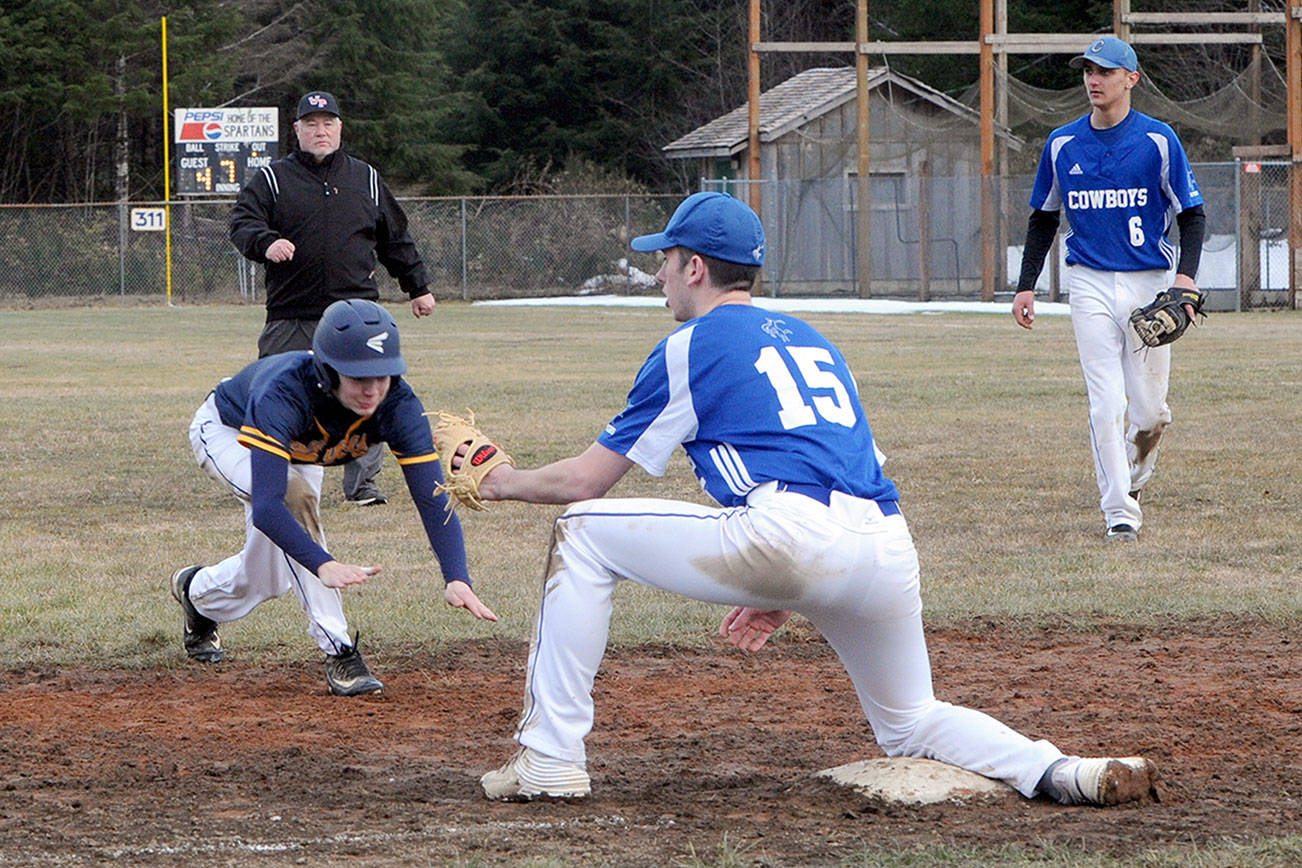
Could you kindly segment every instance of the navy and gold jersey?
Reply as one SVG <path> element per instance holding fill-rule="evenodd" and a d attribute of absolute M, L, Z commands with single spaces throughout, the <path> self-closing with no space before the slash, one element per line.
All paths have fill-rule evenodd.
<path fill-rule="evenodd" d="M 371 416 L 359 417 L 319 385 L 312 352 L 300 351 L 267 356 L 252 363 L 231 378 L 222 381 L 213 392 L 222 423 L 240 431 L 239 441 L 247 447 L 266 450 L 294 463 L 328 466 L 342 464 L 365 454 L 374 445 L 385 441 L 400 465 L 434 461 L 437 456 L 422 403 L 403 379 L 396 377 L 385 398 Z"/>

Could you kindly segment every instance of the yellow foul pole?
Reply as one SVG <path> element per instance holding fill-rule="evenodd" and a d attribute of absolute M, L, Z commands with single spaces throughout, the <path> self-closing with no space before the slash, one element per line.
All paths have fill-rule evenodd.
<path fill-rule="evenodd" d="M 171 305 L 172 292 L 170 196 L 170 114 L 168 92 L 167 25 L 165 15 L 161 19 L 162 68 L 163 121 L 164 125 L 164 185 L 165 221 L 165 284 L 167 304 Z"/>

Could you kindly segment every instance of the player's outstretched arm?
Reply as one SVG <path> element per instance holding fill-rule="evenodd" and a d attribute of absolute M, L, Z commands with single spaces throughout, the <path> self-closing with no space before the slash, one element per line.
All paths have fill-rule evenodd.
<path fill-rule="evenodd" d="M 498 618 L 492 610 L 481 602 L 470 586 L 465 582 L 457 580 L 448 583 L 445 587 L 444 594 L 444 601 L 453 608 L 463 608 L 467 610 L 477 618 L 496 622 Z"/>
<path fill-rule="evenodd" d="M 745 651 L 754 652 L 758 650 L 768 641 L 769 637 L 787 621 L 793 613 L 788 610 L 762 610 L 751 607 L 735 607 L 721 622 L 719 633 L 726 638 L 729 643 Z"/>
<path fill-rule="evenodd" d="M 536 469 L 522 469 L 503 464 L 493 470 L 480 481 L 479 495 L 486 500 L 514 500 L 535 503 L 569 503 L 603 496 L 634 465 L 631 460 L 595 441 L 580 455 L 560 460 Z M 454 460 L 454 468 L 460 465 Z"/>

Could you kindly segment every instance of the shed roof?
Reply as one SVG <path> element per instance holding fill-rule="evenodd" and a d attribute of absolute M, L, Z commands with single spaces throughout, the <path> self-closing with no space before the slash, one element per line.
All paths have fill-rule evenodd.
<path fill-rule="evenodd" d="M 759 137 L 761 142 L 771 142 L 856 98 L 856 71 L 854 66 L 806 69 L 760 95 Z M 749 134 L 749 106 L 743 105 L 693 130 L 662 148 L 668 158 L 730 157 L 746 148 Z M 975 125 L 980 121 L 979 114 L 965 105 L 916 79 L 880 65 L 869 70 L 868 87 L 870 91 L 888 83 L 898 86 Z M 1019 149 L 1022 141 L 1005 129 L 996 127 L 996 133 Z"/>

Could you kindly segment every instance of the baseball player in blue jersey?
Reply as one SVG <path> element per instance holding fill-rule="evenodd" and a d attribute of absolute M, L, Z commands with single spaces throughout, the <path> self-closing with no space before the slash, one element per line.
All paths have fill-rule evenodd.
<path fill-rule="evenodd" d="M 1089 402 L 1090 438 L 1108 540 L 1134 541 L 1142 524 L 1140 493 L 1155 469 L 1160 441 L 1172 418 L 1167 402 L 1171 346 L 1146 347 L 1129 324 L 1130 315 L 1171 285 L 1197 291 L 1195 282 L 1205 226 L 1203 200 L 1179 139 L 1169 126 L 1131 108 L 1130 92 L 1140 78 L 1135 50 L 1117 37 L 1103 37 L 1070 63 L 1082 69 L 1091 113 L 1051 133 L 1042 153 L 1030 202 L 1032 208 L 1013 315 L 1019 325 L 1030 330 L 1034 320 L 1034 288 L 1064 209 L 1067 215 L 1065 291 L 1069 294 L 1072 322 Z M 1173 221 L 1179 226 L 1179 254 L 1167 237 Z M 1185 304 L 1190 319 L 1195 309 Z"/>
<path fill-rule="evenodd" d="M 1145 797 L 1153 788 L 1154 767 L 1146 758 L 1069 758 L 1047 741 L 1032 741 L 983 713 L 935 699 L 922 624 L 917 556 L 892 481 L 884 476 L 854 378 L 837 348 L 806 322 L 752 305 L 750 291 L 763 261 L 765 238 L 759 219 L 747 205 L 718 193 L 698 193 L 683 201 L 662 233 L 633 239 L 634 250 L 665 252 L 658 277 L 679 327 L 656 346 L 636 377 L 625 407 L 583 453 L 533 470 L 501 465 L 482 478 L 478 493 L 487 499 L 571 504 L 555 522 L 527 669 L 524 711 L 515 736 L 521 747 L 504 766 L 481 777 L 488 799 L 581 798 L 590 794 L 584 740 L 593 723 L 592 683 L 605 649 L 614 589 L 623 578 L 699 600 L 733 606 L 719 630 L 736 647 L 755 652 L 797 610 L 819 629 L 846 667 L 879 745 L 890 756 L 932 757 L 1007 782 L 1028 798 L 1042 792 L 1064 803 L 1110 804 Z M 681 444 L 701 484 L 721 508 L 658 499 L 601 497 L 635 464 L 659 476 Z"/>
<path fill-rule="evenodd" d="M 189 657 L 209 664 L 223 659 L 217 624 L 240 619 L 261 603 L 293 589 L 308 617 L 308 631 L 326 655 L 326 680 L 332 694 L 349 696 L 381 691 L 383 684 L 370 672 L 348 630 L 339 590 L 380 573 L 381 567 L 338 562 L 327 550 L 318 511 L 324 466 L 345 463 L 384 441 L 397 458 L 445 580 L 444 601 L 486 620 L 497 619 L 471 589 L 461 528 L 455 516 L 445 523 L 446 496 L 432 494 L 443 477 L 422 404 L 401 376 L 406 371 L 395 321 L 381 306 L 370 300 L 344 300 L 328 306 L 315 330 L 313 350 L 267 355 L 220 383 L 194 415 L 188 434 L 199 467 L 244 503 L 246 535 L 244 550 L 214 565 L 183 567 L 172 576 L 169 588 L 184 612 L 184 645 Z"/>

